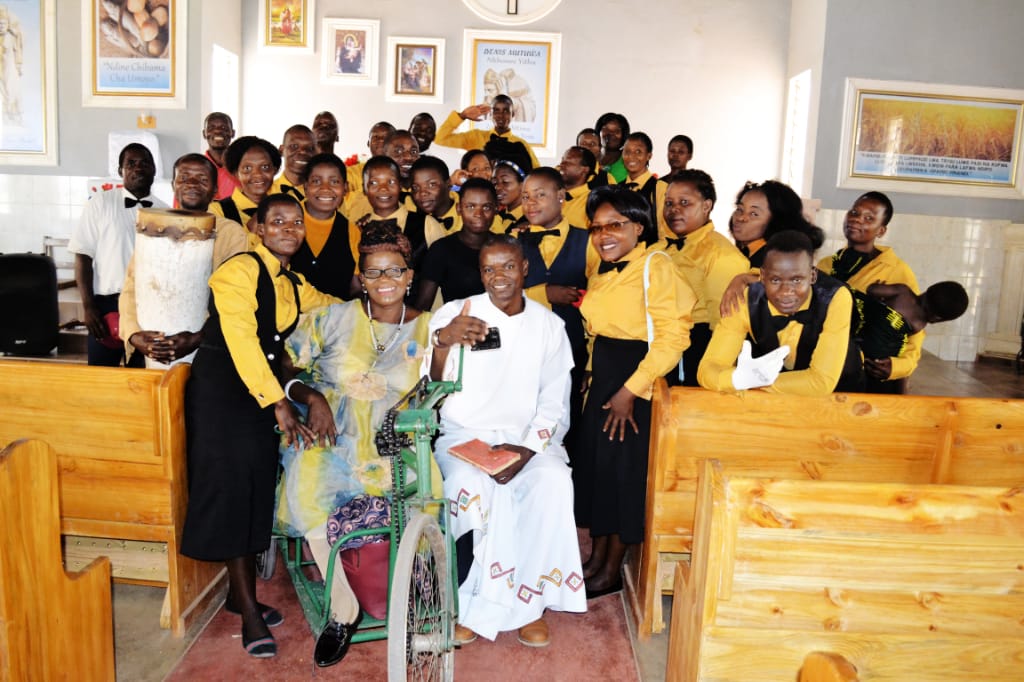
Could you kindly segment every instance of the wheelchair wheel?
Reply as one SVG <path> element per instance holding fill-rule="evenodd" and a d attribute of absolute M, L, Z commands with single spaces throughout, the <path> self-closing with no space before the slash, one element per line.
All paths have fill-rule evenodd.
<path fill-rule="evenodd" d="M 393 571 L 388 616 L 388 678 L 393 682 L 404 680 L 427 680 L 452 681 L 454 672 L 454 645 L 453 636 L 454 596 L 452 590 L 447 543 L 436 519 L 424 513 L 416 513 L 410 520 L 401 539 Z"/>
<path fill-rule="evenodd" d="M 255 559 L 257 576 L 263 580 L 267 580 L 271 579 L 274 573 L 276 565 L 277 547 L 277 538 L 272 538 L 271 543 L 267 550 L 257 554 Z"/>

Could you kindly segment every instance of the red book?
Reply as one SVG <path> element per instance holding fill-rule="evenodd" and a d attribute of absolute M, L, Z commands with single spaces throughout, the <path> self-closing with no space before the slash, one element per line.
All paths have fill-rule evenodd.
<path fill-rule="evenodd" d="M 513 451 L 501 449 L 493 449 L 486 443 L 479 439 L 474 439 L 469 441 L 449 447 L 448 453 L 454 456 L 476 466 L 488 474 L 492 476 L 502 471 L 521 459 L 521 455 Z"/>

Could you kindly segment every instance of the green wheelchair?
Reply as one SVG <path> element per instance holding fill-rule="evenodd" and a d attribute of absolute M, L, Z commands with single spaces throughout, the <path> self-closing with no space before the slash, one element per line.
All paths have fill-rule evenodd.
<path fill-rule="evenodd" d="M 340 536 L 333 545 L 323 580 L 310 576 L 315 562 L 303 554 L 303 537 L 274 536 L 314 637 L 318 636 L 328 622 L 334 571 L 344 570 L 337 561 L 342 545 L 353 538 L 385 534 L 390 540 L 387 618 L 377 619 L 364 612 L 352 643 L 388 639 L 388 679 L 392 682 L 403 680 L 453 680 L 454 670 L 454 627 L 457 615 L 457 571 L 454 558 L 454 540 L 448 531 L 448 500 L 433 497 L 431 484 L 432 440 L 439 427 L 437 409 L 446 396 L 461 389 L 461 363 L 457 380 L 430 382 L 425 376 L 389 410 L 375 438 L 378 454 L 392 461 L 391 523 L 389 527 L 357 530 Z M 274 544 L 256 560 L 260 576 L 267 579 L 274 573 L 276 554 Z"/>

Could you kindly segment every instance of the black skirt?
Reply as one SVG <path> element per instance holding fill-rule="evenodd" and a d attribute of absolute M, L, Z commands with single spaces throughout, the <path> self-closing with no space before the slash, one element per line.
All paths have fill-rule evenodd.
<path fill-rule="evenodd" d="M 642 542 L 645 511 L 651 412 L 651 401 L 637 397 L 633 405 L 633 417 L 640 431 L 636 434 L 628 424 L 624 441 L 610 440 L 602 428 L 609 412 L 601 407 L 622 387 L 648 352 L 647 342 L 615 339 L 598 336 L 594 341 L 591 383 L 583 415 L 580 445 L 573 471 L 577 526 L 589 528 L 592 536 L 618 534 L 623 543 L 634 544 Z"/>
<path fill-rule="evenodd" d="M 181 546 L 182 553 L 197 560 L 222 561 L 260 552 L 269 546 L 273 522 L 280 436 L 275 431 L 276 422 L 273 405 L 262 409 L 242 382 L 226 349 L 204 345 L 198 350 L 186 390 L 185 402 L 188 452 L 189 499 Z"/>

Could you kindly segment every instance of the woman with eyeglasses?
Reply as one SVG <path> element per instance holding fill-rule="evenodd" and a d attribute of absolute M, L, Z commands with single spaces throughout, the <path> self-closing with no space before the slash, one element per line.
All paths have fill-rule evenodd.
<path fill-rule="evenodd" d="M 641 237 L 653 227 L 649 207 L 643 196 L 620 185 L 593 189 L 587 201 L 590 240 L 602 260 L 596 272 L 590 276 L 580 309 L 593 342 L 590 383 L 579 436 L 580 445 L 573 469 L 577 526 L 589 528 L 593 542 L 591 555 L 582 567 L 588 599 L 621 590 L 621 569 L 626 548 L 643 540 L 652 389 L 654 381 L 676 365 L 687 346 L 696 296 L 665 253 L 648 251 Z"/>
<path fill-rule="evenodd" d="M 390 463 L 379 456 L 373 440 L 387 410 L 417 382 L 422 354 L 428 342 L 429 315 L 407 305 L 405 297 L 414 277 L 410 264 L 412 247 L 408 238 L 391 222 L 371 221 L 364 226 L 359 244 L 359 278 L 363 293 L 361 299 L 333 305 L 304 318 L 285 345 L 298 375 L 288 386 L 290 398 L 301 404 L 317 392 L 325 397 L 334 416 L 337 435 L 333 443 L 304 449 L 294 444 L 282 446 L 281 454 L 284 473 L 279 484 L 276 526 L 293 536 L 304 535 L 322 574 L 326 574 L 330 547 L 327 524 L 329 515 L 359 494 L 385 498 L 391 490 Z M 340 561 L 336 561 L 331 597 L 331 618 L 317 641 L 313 659 L 321 667 L 335 664 L 345 655 L 361 608 L 345 577 Z"/>

